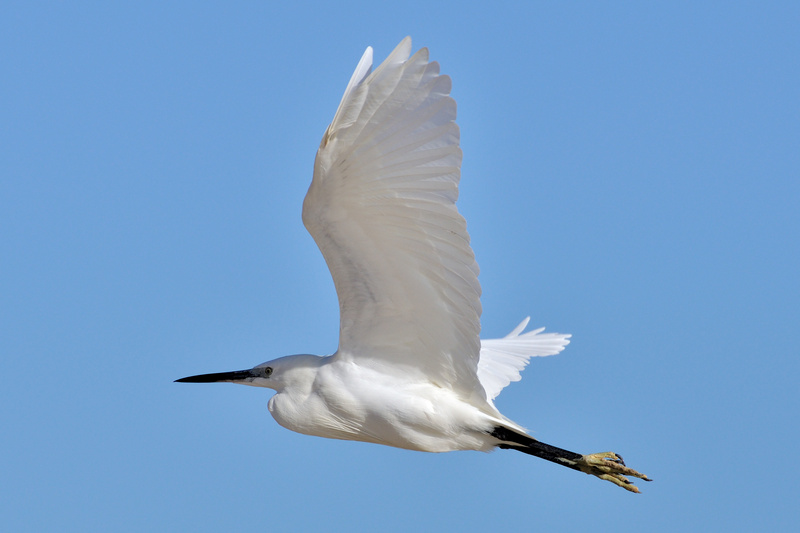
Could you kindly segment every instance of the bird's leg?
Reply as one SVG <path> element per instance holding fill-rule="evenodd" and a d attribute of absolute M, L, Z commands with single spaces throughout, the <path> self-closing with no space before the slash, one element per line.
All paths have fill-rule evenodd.
<path fill-rule="evenodd" d="M 625 476 L 635 477 L 647 481 L 652 481 L 648 477 L 626 466 L 621 456 L 612 452 L 606 452 L 588 455 L 583 455 L 543 443 L 531 437 L 498 425 L 489 433 L 500 441 L 497 446 L 502 449 L 512 449 L 550 461 L 560 465 L 592 475 L 604 480 L 609 481 L 629 491 L 639 493 L 638 488 L 629 480 Z"/>

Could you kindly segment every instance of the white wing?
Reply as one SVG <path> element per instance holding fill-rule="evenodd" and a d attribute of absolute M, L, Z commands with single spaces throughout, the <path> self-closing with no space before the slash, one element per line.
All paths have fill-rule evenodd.
<path fill-rule="evenodd" d="M 489 401 L 493 400 L 511 381 L 519 381 L 521 377 L 520 372 L 528 364 L 530 357 L 553 355 L 562 351 L 569 342 L 570 334 L 550 333 L 542 334 L 543 328 L 520 334 L 528 324 L 530 318 L 526 317 L 511 333 L 501 339 L 490 339 L 482 340 L 477 373 Z"/>
<path fill-rule="evenodd" d="M 454 389 L 462 398 L 485 404 L 486 397 L 478 379 L 480 296 L 478 271 L 463 218 L 456 209 L 461 158 L 455 101 L 449 97 L 451 79 L 439 74 L 438 63 L 429 62 L 426 48 L 409 57 L 412 43 L 407 37 L 374 72 L 367 76 L 372 50 L 368 48 L 349 84 L 336 115 L 324 135 L 315 162 L 314 177 L 304 202 L 303 221 L 325 257 L 336 287 L 340 308 L 340 343 L 336 357 L 407 374 Z"/>

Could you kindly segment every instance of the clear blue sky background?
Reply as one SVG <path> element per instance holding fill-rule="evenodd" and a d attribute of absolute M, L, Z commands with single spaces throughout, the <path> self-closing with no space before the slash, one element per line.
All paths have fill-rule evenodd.
<path fill-rule="evenodd" d="M 800 293 L 800 5 L 796 2 L 395 2 L 258 2 L 4 2 L 0 10 L 0 525 L 4 531 L 293 530 L 470 531 L 508 530 L 707 531 L 789 530 L 800 521 L 797 459 Z M 430 51 L 453 80 L 464 153 L 460 208 L 466 217 L 482 272 L 485 337 L 503 335 L 529 313 L 534 324 L 573 334 L 573 343 L 559 356 L 537 360 L 499 397 L 498 407 L 546 442 L 584 453 L 614 450 L 655 479 L 638 496 L 553 464 L 512 452 L 429 454 L 296 435 L 276 425 L 265 408 L 271 391 L 228 385 L 182 385 L 171 381 L 190 374 L 245 368 L 290 352 L 331 353 L 337 346 L 338 314 L 334 289 L 323 260 L 301 223 L 300 210 L 320 138 L 366 45 L 373 45 L 380 62 L 406 34 Z"/>

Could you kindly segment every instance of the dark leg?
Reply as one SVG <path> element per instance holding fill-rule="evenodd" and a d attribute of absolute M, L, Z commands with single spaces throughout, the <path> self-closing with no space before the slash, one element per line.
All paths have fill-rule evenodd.
<path fill-rule="evenodd" d="M 497 446 L 502 449 L 512 449 L 547 460 L 576 470 L 580 470 L 576 463 L 583 456 L 577 453 L 555 447 L 539 441 L 528 436 L 515 432 L 503 427 L 498 426 L 493 429 L 491 435 L 502 442 Z"/>
<path fill-rule="evenodd" d="M 502 426 L 496 426 L 489 434 L 499 440 L 497 447 L 504 449 L 513 449 L 531 455 L 610 481 L 627 490 L 638 493 L 639 489 L 624 476 L 627 475 L 650 481 L 648 477 L 626 466 L 621 456 L 611 452 L 598 453 L 586 456 L 543 443 L 529 436 Z"/>

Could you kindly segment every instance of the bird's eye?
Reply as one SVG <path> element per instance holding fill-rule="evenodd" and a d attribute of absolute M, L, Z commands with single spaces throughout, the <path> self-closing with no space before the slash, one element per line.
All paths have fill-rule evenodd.
<path fill-rule="evenodd" d="M 263 371 L 264 377 L 270 377 L 273 371 L 274 370 L 270 367 L 264 367 Z"/>

